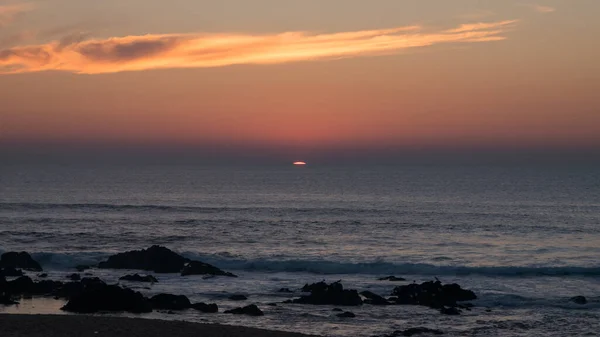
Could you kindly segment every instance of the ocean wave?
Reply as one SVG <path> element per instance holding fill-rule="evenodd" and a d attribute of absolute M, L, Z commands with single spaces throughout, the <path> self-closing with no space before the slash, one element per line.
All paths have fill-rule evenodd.
<path fill-rule="evenodd" d="M 541 276 L 558 277 L 600 277 L 600 267 L 564 266 L 465 266 L 457 265 L 439 265 L 424 263 L 397 263 L 377 261 L 373 262 L 344 262 L 321 260 L 305 260 L 280 258 L 272 259 L 265 258 L 245 259 L 238 255 L 225 252 L 215 254 L 182 253 L 188 258 L 205 262 L 215 265 L 225 270 L 272 273 L 278 272 L 297 273 L 307 273 L 321 275 L 342 275 L 346 274 L 373 275 L 385 275 L 444 276 L 464 276 L 515 277 L 537 277 Z M 46 268 L 55 269 L 65 269 L 72 268 L 77 265 L 94 265 L 108 258 L 113 252 L 73 252 L 65 253 L 35 252 L 30 254 Z M 0 253 L 4 252 L 0 248 Z"/>
<path fill-rule="evenodd" d="M 393 211 L 389 209 L 367 208 L 357 208 L 329 207 L 283 207 L 261 206 L 228 207 L 222 206 L 184 206 L 156 205 L 146 204 L 142 205 L 124 204 L 83 203 L 0 203 L 0 210 L 49 210 L 64 209 L 68 210 L 121 211 L 135 210 L 140 211 L 153 211 L 210 213 L 232 211 L 279 211 L 291 211 L 301 213 L 323 212 L 325 210 L 332 212 L 339 212 L 343 213 L 350 212 L 358 213 L 381 212 L 389 212 Z"/>
<path fill-rule="evenodd" d="M 423 263 L 366 262 L 360 263 L 327 261 L 305 260 L 239 259 L 240 258 L 231 259 L 216 255 L 193 254 L 183 254 L 192 259 L 198 259 L 218 266 L 224 269 L 263 272 L 301 272 L 326 275 L 347 274 L 396 275 L 416 275 L 431 276 L 444 275 L 467 276 L 472 275 L 514 277 L 539 276 L 600 276 L 600 267 L 589 267 L 567 266 L 555 267 L 551 266 L 543 267 L 513 266 L 487 266 L 483 267 L 469 266 L 456 266 L 438 265 Z"/>

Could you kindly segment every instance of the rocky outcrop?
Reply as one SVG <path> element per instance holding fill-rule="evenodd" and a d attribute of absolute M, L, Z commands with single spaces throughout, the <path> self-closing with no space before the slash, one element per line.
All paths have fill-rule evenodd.
<path fill-rule="evenodd" d="M 350 312 L 345 312 L 338 314 L 335 316 L 342 318 L 354 318 L 357 316 L 354 313 Z"/>
<path fill-rule="evenodd" d="M 66 305 L 61 308 L 61 310 L 78 313 L 116 312 L 146 313 L 152 311 L 152 303 L 140 293 L 129 289 L 125 289 L 115 285 L 105 285 L 85 290 L 81 293 L 71 298 Z"/>
<path fill-rule="evenodd" d="M 433 335 L 441 335 L 445 334 L 442 331 L 423 327 L 418 327 L 416 328 L 412 328 L 404 330 L 400 330 L 396 331 L 391 334 L 382 336 L 380 337 L 409 337 L 417 335 L 425 334 L 430 336 Z"/>
<path fill-rule="evenodd" d="M 409 285 L 400 286 L 395 288 L 392 293 L 393 299 L 397 304 L 410 305 L 421 305 L 433 308 L 440 309 L 444 307 L 456 307 L 460 301 L 468 301 L 477 299 L 477 296 L 472 291 L 463 289 L 457 284 L 448 284 L 444 285 L 439 281 L 432 281 L 419 284 L 414 283 Z"/>
<path fill-rule="evenodd" d="M 584 305 L 588 303 L 586 297 L 582 296 L 575 296 L 570 299 L 571 302 L 581 305 Z"/>
<path fill-rule="evenodd" d="M 37 272 L 42 271 L 41 265 L 31 257 L 28 253 L 24 252 L 8 252 L 1 255 L 0 260 L 0 268 L 9 268 L 24 269 L 24 270 Z"/>
<path fill-rule="evenodd" d="M 406 279 L 400 277 L 392 276 L 386 276 L 388 277 L 384 277 L 377 279 L 380 281 L 391 281 L 393 282 L 406 281 Z"/>
<path fill-rule="evenodd" d="M 359 294 L 363 296 L 367 299 L 363 303 L 374 305 L 388 305 L 390 304 L 387 299 L 381 296 L 369 291 L 364 291 Z"/>
<path fill-rule="evenodd" d="M 4 268 L 0 268 L 0 276 L 9 277 L 19 277 L 24 275 L 22 270 L 11 267 L 8 267 Z"/>
<path fill-rule="evenodd" d="M 12 296 L 0 294 L 0 305 L 6 305 L 4 306 L 13 305 L 19 304 L 19 302 L 15 301 L 10 297 Z"/>
<path fill-rule="evenodd" d="M 81 280 L 81 278 L 80 274 L 74 273 L 69 275 L 68 274 L 67 278 L 73 281 L 77 281 Z"/>
<path fill-rule="evenodd" d="M 294 303 L 304 304 L 323 305 L 357 306 L 364 303 L 356 290 L 348 290 L 344 289 L 340 281 L 328 284 L 323 281 L 321 282 L 309 285 L 305 285 L 302 289 L 304 291 L 309 290 L 311 295 L 299 297 L 299 299 L 295 299 L 290 302 Z"/>
<path fill-rule="evenodd" d="M 155 245 L 147 249 L 126 252 L 110 256 L 107 261 L 99 263 L 98 267 L 104 269 L 135 269 L 152 271 L 156 273 L 179 273 L 189 260 L 165 247 Z"/>
<path fill-rule="evenodd" d="M 152 275 L 147 275 L 143 276 L 138 274 L 134 274 L 132 275 L 126 275 L 122 277 L 119 278 L 119 280 L 123 280 L 133 282 L 156 283 L 159 281 Z"/>
<path fill-rule="evenodd" d="M 224 313 L 233 314 L 243 315 L 256 316 L 263 316 L 264 314 L 256 305 L 252 304 L 247 306 L 230 310 L 225 311 Z"/>
<path fill-rule="evenodd" d="M 229 296 L 229 300 L 236 301 L 244 301 L 248 299 L 245 295 L 237 294 L 235 295 L 233 295 Z"/>
<path fill-rule="evenodd" d="M 158 294 L 149 299 L 154 309 L 171 310 L 183 310 L 192 307 L 191 303 L 187 297 L 183 295 L 162 294 Z"/>
<path fill-rule="evenodd" d="M 238 277 L 231 273 L 222 270 L 212 265 L 203 262 L 197 261 L 191 261 L 185 264 L 181 273 L 182 276 L 195 275 L 208 275 L 219 276 Z"/>
<path fill-rule="evenodd" d="M 184 265 L 189 260 L 174 252 L 164 247 L 155 245 L 147 249 L 126 252 L 117 254 L 109 257 L 107 261 L 99 263 L 98 267 L 105 269 L 131 269 L 150 270 L 159 273 L 175 273 L 180 272 Z"/>
<path fill-rule="evenodd" d="M 191 307 L 196 310 L 200 311 L 204 313 L 216 313 L 218 312 L 218 308 L 217 304 L 214 303 L 210 304 L 200 303 L 196 303 L 191 305 Z"/>

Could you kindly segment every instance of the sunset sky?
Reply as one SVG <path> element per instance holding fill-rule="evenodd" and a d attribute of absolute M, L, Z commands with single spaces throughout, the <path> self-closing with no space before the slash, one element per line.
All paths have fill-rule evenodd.
<path fill-rule="evenodd" d="M 64 147 L 169 149 L 202 149 L 288 153 L 293 161 L 324 152 L 467 149 L 558 149 L 600 149 L 600 1 L 594 0 L 229 0 L 102 0 L 0 0 L 0 148 L 16 151 L 29 148 Z"/>

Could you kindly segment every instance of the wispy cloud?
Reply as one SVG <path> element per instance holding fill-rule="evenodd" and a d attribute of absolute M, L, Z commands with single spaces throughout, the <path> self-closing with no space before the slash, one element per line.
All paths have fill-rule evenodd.
<path fill-rule="evenodd" d="M 43 45 L 21 46 L 0 51 L 0 73 L 20 73 L 56 70 L 87 74 L 94 74 L 172 68 L 194 68 L 217 67 L 241 64 L 273 64 L 303 61 L 356 57 L 397 53 L 405 49 L 429 46 L 445 43 L 467 43 L 504 40 L 506 33 L 517 21 L 502 21 L 500 22 L 462 25 L 457 28 L 435 32 L 425 32 L 421 27 L 415 26 L 387 29 L 325 34 L 311 34 L 303 32 L 292 32 L 270 35 L 217 34 L 185 34 L 151 35 L 119 37 L 104 39 L 84 40 L 85 36 L 72 36 Z"/>
<path fill-rule="evenodd" d="M 523 4 L 523 5 L 528 7 L 539 13 L 548 14 L 546 13 L 551 13 L 556 11 L 556 8 L 555 8 L 548 6 L 537 4 Z"/>
<path fill-rule="evenodd" d="M 17 17 L 23 13 L 33 10 L 35 6 L 30 3 L 22 3 L 24 4 L 2 5 L 0 3 L 0 28 L 4 27 L 12 23 Z"/>

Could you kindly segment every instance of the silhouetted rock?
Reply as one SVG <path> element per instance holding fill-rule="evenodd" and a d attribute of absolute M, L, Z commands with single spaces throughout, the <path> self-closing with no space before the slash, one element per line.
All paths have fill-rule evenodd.
<path fill-rule="evenodd" d="M 367 299 L 363 302 L 367 304 L 378 305 L 388 305 L 390 304 L 387 299 L 381 296 L 369 291 L 364 291 L 359 294 L 363 296 Z"/>
<path fill-rule="evenodd" d="M 344 311 L 340 308 L 333 308 L 332 311 L 337 312 L 342 312 Z"/>
<path fill-rule="evenodd" d="M 235 294 L 237 295 L 231 295 L 229 298 L 230 300 L 235 301 L 244 301 L 248 299 L 245 295 Z"/>
<path fill-rule="evenodd" d="M 27 276 L 21 276 L 14 280 L 6 282 L 6 291 L 11 294 L 29 294 L 35 292 L 34 287 L 35 285 L 31 278 Z"/>
<path fill-rule="evenodd" d="M 237 308 L 230 310 L 225 311 L 224 313 L 233 314 L 240 314 L 252 316 L 263 316 L 264 314 L 256 305 L 252 304 L 253 305 L 249 305 L 242 308 Z"/>
<path fill-rule="evenodd" d="M 588 301 L 587 301 L 586 297 L 582 296 L 575 296 L 577 297 L 573 297 L 569 300 L 572 302 L 580 305 L 584 305 L 587 304 Z"/>
<path fill-rule="evenodd" d="M 356 290 L 345 290 L 340 281 L 329 284 L 322 282 L 304 286 L 303 291 L 308 290 L 312 293 L 307 296 L 303 296 L 298 299 L 292 300 L 292 303 L 321 305 L 331 305 L 354 306 L 362 305 L 363 301 Z"/>
<path fill-rule="evenodd" d="M 49 276 L 48 275 L 47 273 L 40 273 L 42 274 L 38 274 L 37 277 L 41 278 L 45 278 Z"/>
<path fill-rule="evenodd" d="M 61 298 L 65 298 L 69 299 L 75 296 L 79 295 L 85 291 L 92 291 L 96 289 L 101 289 L 107 286 L 105 282 L 100 279 L 96 277 L 90 278 L 91 277 L 86 277 L 77 282 L 68 282 L 63 284 L 54 291 L 54 296 Z"/>
<path fill-rule="evenodd" d="M 97 277 L 85 277 L 81 279 L 80 283 L 85 287 L 103 286 L 107 284 L 99 278 Z"/>
<path fill-rule="evenodd" d="M 460 315 L 461 311 L 457 308 L 455 307 L 451 307 L 445 308 L 447 307 L 442 307 L 439 312 L 445 315 Z"/>
<path fill-rule="evenodd" d="M 476 299 L 477 297 L 472 291 L 463 289 L 457 284 L 448 284 L 444 285 L 439 281 L 431 281 L 420 284 L 415 283 L 397 287 L 393 290 L 392 295 L 396 297 L 395 301 L 397 304 L 414 305 L 421 305 L 439 309 L 445 306 L 456 307 L 458 301 L 467 301 Z"/>
<path fill-rule="evenodd" d="M 183 295 L 162 294 L 158 294 L 149 299 L 154 309 L 173 310 L 183 310 L 192 307 L 191 303 L 187 297 Z"/>
<path fill-rule="evenodd" d="M 210 304 L 200 303 L 196 303 L 191 306 L 191 307 L 196 310 L 200 311 L 204 313 L 216 313 L 218 312 L 218 308 L 217 304 L 214 303 Z"/>
<path fill-rule="evenodd" d="M 0 305 L 6 305 L 4 306 L 19 304 L 19 302 L 15 301 L 8 295 L 4 294 L 0 294 Z"/>
<path fill-rule="evenodd" d="M 9 277 L 19 277 L 24 275 L 22 270 L 11 267 L 8 267 L 4 268 L 0 268 L 0 276 Z"/>
<path fill-rule="evenodd" d="M 354 313 L 350 312 L 344 312 L 339 314 L 338 314 L 335 316 L 342 318 L 353 318 L 357 316 Z"/>
<path fill-rule="evenodd" d="M 109 257 L 107 261 L 99 263 L 98 267 L 105 269 L 135 269 L 152 271 L 156 273 L 176 273 L 180 272 L 189 260 L 165 247 L 155 245 L 147 249 L 122 253 L 117 254 Z"/>
<path fill-rule="evenodd" d="M 222 270 L 216 267 L 206 263 L 198 261 L 191 261 L 185 265 L 181 273 L 182 276 L 195 275 L 212 275 L 219 276 L 238 277 L 231 273 Z"/>
<path fill-rule="evenodd" d="M 74 268 L 79 272 L 84 272 L 86 270 L 91 269 L 91 266 L 87 265 L 78 265 Z"/>
<path fill-rule="evenodd" d="M 131 275 L 126 275 L 122 277 L 119 278 L 119 280 L 124 280 L 134 282 L 136 282 L 157 283 L 158 281 L 154 276 L 150 275 L 142 276 L 138 274 L 135 274 Z"/>
<path fill-rule="evenodd" d="M 402 281 L 406 281 L 406 279 L 400 277 L 392 276 L 386 276 L 388 277 L 384 277 L 377 279 L 380 281 L 391 281 L 395 282 Z"/>
<path fill-rule="evenodd" d="M 406 330 L 400 331 L 396 331 L 391 334 L 382 336 L 383 337 L 397 337 L 404 336 L 409 337 L 422 334 L 433 335 L 441 335 L 445 334 L 442 331 L 423 327 L 418 327 L 416 328 L 411 328 Z"/>
<path fill-rule="evenodd" d="M 81 278 L 80 274 L 74 273 L 69 275 L 68 274 L 67 278 L 73 281 L 77 281 L 81 280 Z"/>
<path fill-rule="evenodd" d="M 8 252 L 3 254 L 0 258 L 0 268 L 15 268 L 38 272 L 43 270 L 39 263 L 32 258 L 28 253 L 24 252 Z"/>
<path fill-rule="evenodd" d="M 60 309 L 69 312 L 84 313 L 111 312 L 120 312 L 143 313 L 152 312 L 152 305 L 142 294 L 129 289 L 125 289 L 115 285 L 106 285 L 83 291 L 82 293 L 71 298 L 66 305 Z"/>
<path fill-rule="evenodd" d="M 288 288 L 282 288 L 277 291 L 280 293 L 293 293 L 293 291 Z"/>

